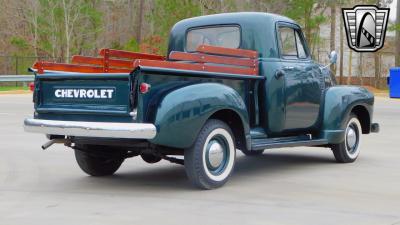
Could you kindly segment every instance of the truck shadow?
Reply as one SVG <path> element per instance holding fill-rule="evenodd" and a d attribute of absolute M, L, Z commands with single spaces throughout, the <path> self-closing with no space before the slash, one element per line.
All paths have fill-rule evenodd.
<path fill-rule="evenodd" d="M 335 162 L 333 155 L 330 157 L 318 155 L 318 156 L 307 155 L 303 155 L 296 153 L 291 152 L 289 153 L 277 153 L 272 154 L 264 153 L 263 155 L 255 156 L 243 156 L 238 157 L 235 170 L 235 174 L 249 176 L 257 176 L 260 174 L 268 175 L 291 170 L 301 170 L 313 166 L 319 165 L 330 164 Z"/>
<path fill-rule="evenodd" d="M 279 173 L 285 173 L 298 172 L 302 170 L 308 170 L 312 167 L 317 166 L 323 166 L 327 164 L 331 164 L 335 162 L 333 158 L 323 155 L 314 156 L 297 154 L 290 153 L 285 153 L 273 154 L 265 153 L 259 156 L 247 157 L 240 154 L 237 157 L 236 167 L 230 183 L 236 184 L 237 183 L 245 184 L 245 182 L 252 182 L 260 176 L 264 179 L 269 176 L 275 176 Z M 195 190 L 187 179 L 183 166 L 177 165 L 163 165 L 154 167 L 146 167 L 136 171 L 126 169 L 117 173 L 113 176 L 101 178 L 90 178 L 90 184 L 101 185 L 103 189 L 107 187 L 111 189 L 119 188 L 133 190 L 137 187 L 142 190 L 144 188 L 154 190 L 172 191 L 181 190 Z M 128 161 L 124 163 L 130 163 Z"/>

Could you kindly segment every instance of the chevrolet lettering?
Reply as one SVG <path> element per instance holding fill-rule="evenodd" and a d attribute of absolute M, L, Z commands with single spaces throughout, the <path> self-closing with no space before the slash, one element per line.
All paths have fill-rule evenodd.
<path fill-rule="evenodd" d="M 73 149 L 78 164 L 85 173 L 94 176 L 112 175 L 127 158 L 140 156 L 145 162 L 154 163 L 164 160 L 183 165 L 190 181 L 196 186 L 203 189 L 213 189 L 225 184 L 235 169 L 237 150 L 248 156 L 262 155 L 265 149 L 288 147 L 311 146 L 329 149 L 338 163 L 353 163 L 360 154 L 362 137 L 366 134 L 379 131 L 379 124 L 373 122 L 374 95 L 363 87 L 337 85 L 328 66 L 336 63 L 337 55 L 335 51 L 330 52 L 328 65 L 322 65 L 314 61 L 300 25 L 287 17 L 265 13 L 243 12 L 211 15 L 186 19 L 175 24 L 170 33 L 167 56 L 102 48 L 96 57 L 72 56 L 72 64 L 39 61 L 31 68 L 35 72 L 34 111 L 33 118 L 27 118 L 24 123 L 26 131 L 45 134 L 49 140 L 41 147 L 45 149 L 55 143 L 61 143 Z M 353 167 L 343 167 L 338 170 L 352 170 Z"/>
<path fill-rule="evenodd" d="M 113 97 L 114 89 L 72 89 L 64 88 L 62 89 L 55 89 L 55 90 L 54 94 L 56 98 L 67 98 L 86 99 L 86 98 L 90 99 L 94 98 L 95 99 L 112 99 Z"/>

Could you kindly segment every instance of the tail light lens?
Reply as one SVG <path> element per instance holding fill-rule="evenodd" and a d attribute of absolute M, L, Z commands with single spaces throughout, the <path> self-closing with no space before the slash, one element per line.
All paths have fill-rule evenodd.
<path fill-rule="evenodd" d="M 30 84 L 29 82 L 29 87 L 30 91 L 32 91 L 33 92 L 35 88 L 35 85 L 32 81 Z"/>
<path fill-rule="evenodd" d="M 144 94 L 148 92 L 150 90 L 151 86 L 150 84 L 145 83 L 141 83 L 139 88 L 140 92 L 140 93 Z"/>

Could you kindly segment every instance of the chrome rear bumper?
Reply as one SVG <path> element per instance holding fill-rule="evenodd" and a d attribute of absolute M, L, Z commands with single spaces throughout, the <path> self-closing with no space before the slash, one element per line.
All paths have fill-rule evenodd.
<path fill-rule="evenodd" d="M 120 123 L 98 122 L 88 122 L 66 121 L 51 120 L 31 119 L 29 118 L 24 120 L 24 128 L 26 132 L 41 133 L 45 134 L 70 136 L 87 137 L 117 138 L 147 139 L 153 139 L 156 135 L 156 128 L 153 124 L 145 123 Z"/>

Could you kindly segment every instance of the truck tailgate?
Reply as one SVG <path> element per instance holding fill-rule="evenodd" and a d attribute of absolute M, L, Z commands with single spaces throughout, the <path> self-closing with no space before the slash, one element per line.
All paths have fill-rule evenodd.
<path fill-rule="evenodd" d="M 48 74 L 44 75 L 37 75 L 35 87 L 36 92 L 34 97 L 35 103 L 35 108 L 37 113 L 68 114 L 88 114 L 129 116 L 131 109 L 131 76 L 128 74 Z"/>

